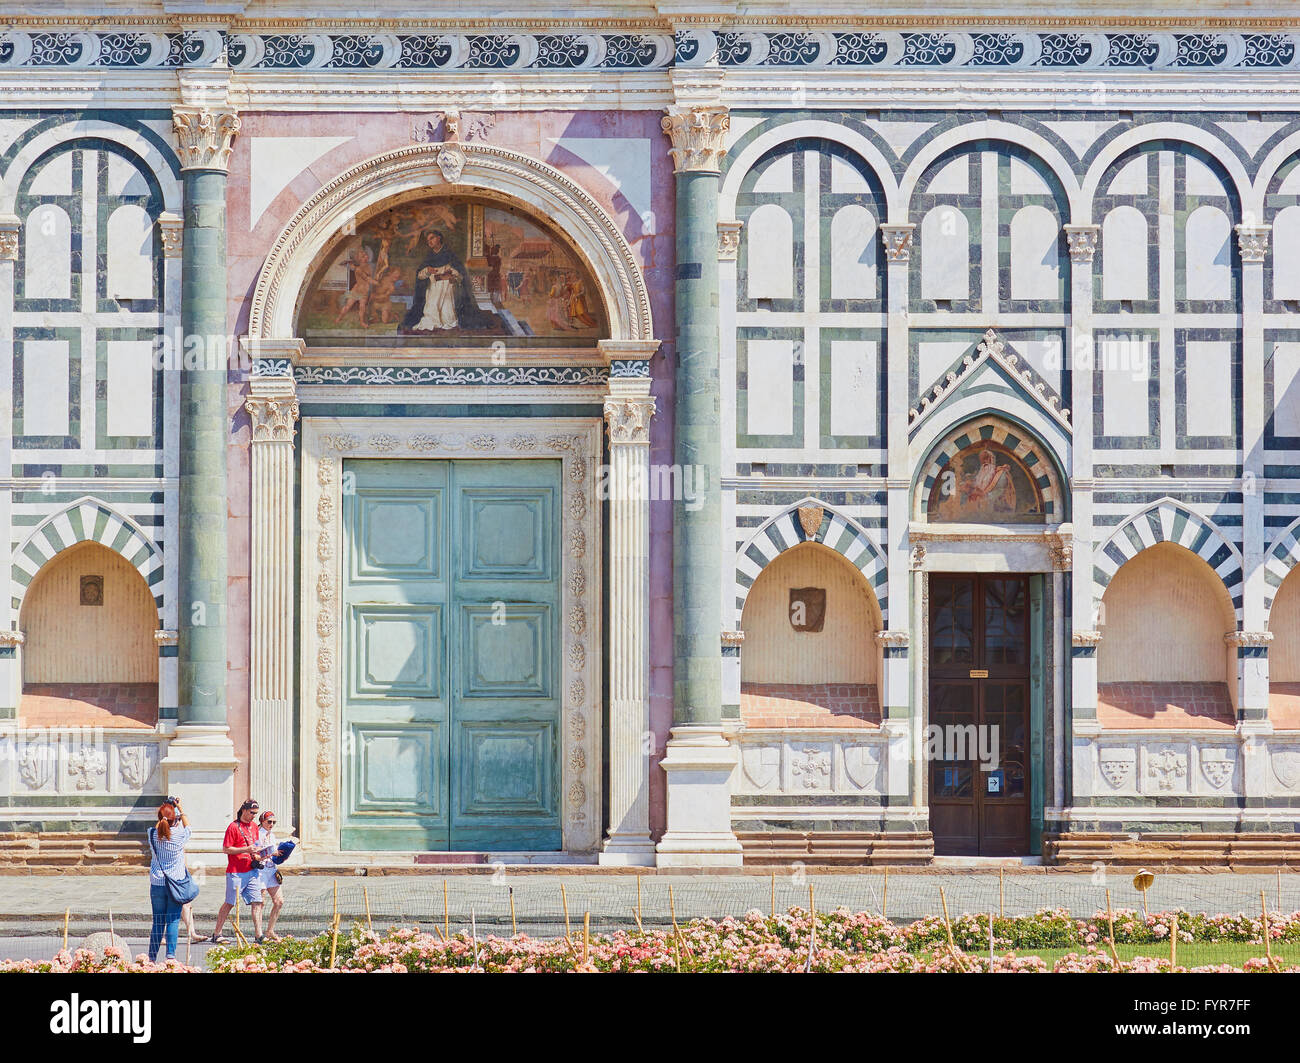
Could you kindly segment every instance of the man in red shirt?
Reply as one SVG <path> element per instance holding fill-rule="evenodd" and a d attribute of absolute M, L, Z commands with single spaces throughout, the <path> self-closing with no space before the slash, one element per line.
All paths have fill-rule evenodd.
<path fill-rule="evenodd" d="M 263 906 L 260 881 L 261 875 L 253 866 L 253 855 L 258 849 L 258 827 L 255 821 L 259 810 L 258 802 L 250 799 L 242 804 L 236 818 L 227 828 L 223 840 L 223 850 L 228 856 L 225 899 L 219 909 L 213 934 L 210 940 L 218 944 L 230 944 L 229 940 L 221 937 L 220 932 L 228 915 L 235 905 L 237 896 L 242 896 L 250 908 L 257 942 L 262 942 L 262 912 Z"/>

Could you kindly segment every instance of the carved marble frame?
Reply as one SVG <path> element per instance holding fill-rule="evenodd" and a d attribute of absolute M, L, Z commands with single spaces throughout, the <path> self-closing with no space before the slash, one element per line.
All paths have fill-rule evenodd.
<path fill-rule="evenodd" d="M 561 712 L 560 787 L 562 847 L 567 854 L 594 854 L 602 842 L 602 623 L 601 512 L 597 489 L 604 423 L 598 418 L 539 418 L 506 423 L 499 419 L 439 418 L 306 417 L 302 422 L 301 514 L 301 665 L 299 683 L 300 836 L 309 853 L 338 853 L 342 786 L 341 735 L 342 666 L 340 589 L 342 585 L 341 484 L 342 462 L 349 458 L 423 459 L 438 458 L 558 458 L 562 461 L 561 546 Z"/>

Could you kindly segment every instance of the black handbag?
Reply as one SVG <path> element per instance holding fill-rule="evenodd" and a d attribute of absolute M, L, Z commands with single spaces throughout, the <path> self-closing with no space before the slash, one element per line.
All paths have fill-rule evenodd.
<path fill-rule="evenodd" d="M 176 906 L 182 906 L 195 900 L 199 893 L 199 888 L 187 868 L 184 878 L 174 879 L 162 870 L 162 861 L 156 845 L 156 828 L 149 828 L 150 843 L 156 857 L 170 897 Z"/>

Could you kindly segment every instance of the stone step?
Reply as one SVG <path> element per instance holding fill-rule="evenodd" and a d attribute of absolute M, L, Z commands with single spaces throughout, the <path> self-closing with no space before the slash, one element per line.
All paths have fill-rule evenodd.
<path fill-rule="evenodd" d="M 1118 866 L 1192 866 L 1275 867 L 1300 865 L 1300 834 L 1286 833 L 1235 834 L 1231 833 L 1167 835 L 1151 833 L 1138 835 L 1101 833 L 1073 833 L 1044 839 L 1043 856 L 1045 864 L 1060 866 L 1073 865 L 1089 865 L 1097 861 Z"/>
<path fill-rule="evenodd" d="M 86 867 L 101 870 L 108 868 L 138 868 L 147 866 L 149 861 L 147 843 L 142 839 L 104 833 L 60 833 L 8 832 L 0 834 L 0 871 L 13 871 Z"/>
<path fill-rule="evenodd" d="M 746 866 L 776 866 L 799 862 L 810 865 L 829 866 L 928 865 L 933 855 L 933 841 L 931 833 L 757 831 L 736 833 L 743 850 L 743 861 Z"/>

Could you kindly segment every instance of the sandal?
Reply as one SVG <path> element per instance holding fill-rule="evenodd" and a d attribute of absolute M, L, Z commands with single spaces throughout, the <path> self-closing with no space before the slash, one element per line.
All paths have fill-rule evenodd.
<path fill-rule="evenodd" d="M 231 945 L 231 939 L 223 936 L 219 937 L 215 934 L 203 940 L 213 944 L 220 945 Z"/>

